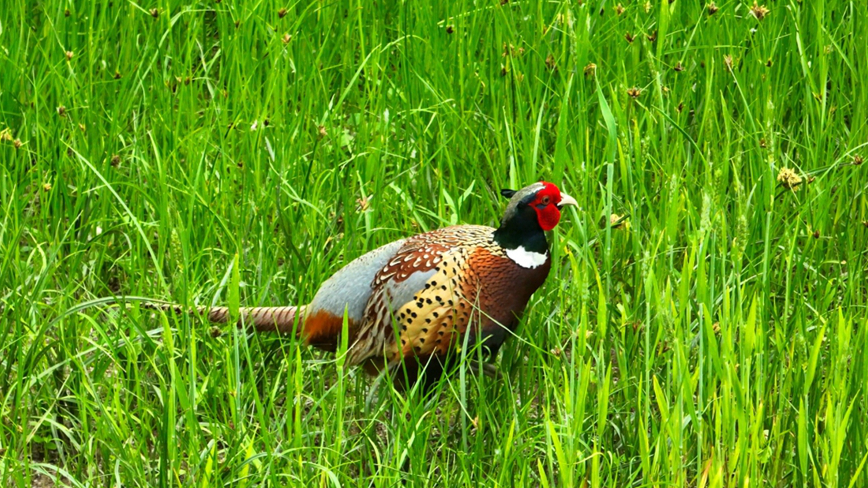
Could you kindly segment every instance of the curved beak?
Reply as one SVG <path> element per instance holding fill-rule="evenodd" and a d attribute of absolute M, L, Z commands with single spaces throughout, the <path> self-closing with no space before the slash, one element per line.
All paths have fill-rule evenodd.
<path fill-rule="evenodd" d="M 572 205 L 578 207 L 577 201 L 572 197 L 565 193 L 561 192 L 561 200 L 557 205 L 560 209 L 567 205 Z"/>

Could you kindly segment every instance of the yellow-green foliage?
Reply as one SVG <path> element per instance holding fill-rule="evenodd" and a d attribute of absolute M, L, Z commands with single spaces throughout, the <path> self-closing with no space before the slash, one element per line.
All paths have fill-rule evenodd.
<path fill-rule="evenodd" d="M 868 363 L 866 356 L 868 211 L 868 26 L 864 3 L 839 0 L 625 1 L 576 0 L 334 1 L 5 0 L 0 9 L 0 486 L 243 486 L 446 486 L 738 487 L 866 486 Z M 496 224 L 505 203 L 497 192 L 541 179 L 552 180 L 580 201 L 552 235 L 554 270 L 499 359 L 502 380 L 480 379 L 464 368 L 442 385 L 433 401 L 399 394 L 352 371 L 338 373 L 338 361 L 275 336 L 249 336 L 225 326 L 220 336 L 197 317 L 159 316 L 138 308 L 135 296 L 189 304 L 274 305 L 306 303 L 323 280 L 353 257 L 400 237 L 454 223 Z"/>

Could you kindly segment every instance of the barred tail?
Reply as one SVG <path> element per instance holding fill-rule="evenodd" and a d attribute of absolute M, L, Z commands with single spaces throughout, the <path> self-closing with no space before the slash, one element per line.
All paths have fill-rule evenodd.
<path fill-rule="evenodd" d="M 252 325 L 258 332 L 275 332 L 283 334 L 291 334 L 294 329 L 301 330 L 301 323 L 296 327 L 296 317 L 300 310 L 303 319 L 304 307 L 285 306 L 283 307 L 240 307 L 239 312 L 239 319 L 237 323 L 239 327 Z M 229 307 L 185 307 L 181 305 L 145 302 L 141 304 L 143 308 L 178 314 L 190 314 L 194 312 L 207 317 L 210 322 L 217 323 L 226 323 L 229 319 Z"/>

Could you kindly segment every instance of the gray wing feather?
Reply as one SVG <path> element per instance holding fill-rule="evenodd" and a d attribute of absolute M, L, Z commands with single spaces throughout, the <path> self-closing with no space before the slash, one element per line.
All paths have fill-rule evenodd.
<path fill-rule="evenodd" d="M 337 316 L 342 316 L 346 307 L 349 319 L 360 323 L 364 316 L 365 308 L 372 291 L 371 285 L 376 275 L 383 267 L 387 265 L 404 243 L 406 239 L 402 239 L 383 246 L 367 253 L 352 261 L 324 282 L 307 308 L 306 313 L 311 315 L 323 309 Z"/>

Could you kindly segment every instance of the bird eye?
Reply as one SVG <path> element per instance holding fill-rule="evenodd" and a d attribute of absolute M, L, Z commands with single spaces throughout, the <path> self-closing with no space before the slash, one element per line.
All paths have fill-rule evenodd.
<path fill-rule="evenodd" d="M 548 205 L 550 202 L 550 197 L 548 196 L 543 196 L 541 200 L 541 204 L 544 205 Z"/>

